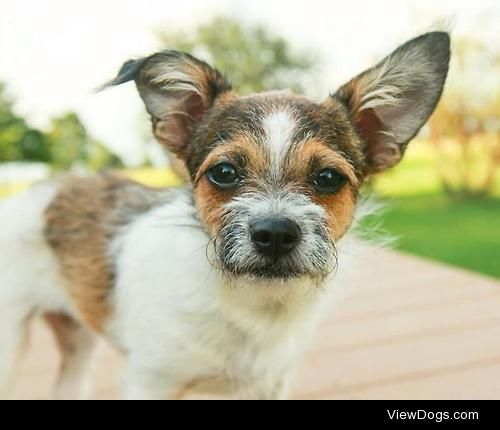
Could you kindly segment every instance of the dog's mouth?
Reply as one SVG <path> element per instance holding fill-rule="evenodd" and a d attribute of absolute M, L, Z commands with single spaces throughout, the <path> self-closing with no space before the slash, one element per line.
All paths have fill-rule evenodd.
<path fill-rule="evenodd" d="M 268 264 L 249 266 L 242 266 L 242 267 L 232 264 L 225 264 L 223 268 L 224 272 L 232 277 L 237 277 L 260 280 L 280 280 L 285 281 L 307 277 L 315 278 L 319 277 L 318 274 L 313 274 L 291 265 L 279 262 L 269 263 Z"/>
<path fill-rule="evenodd" d="M 309 279 L 316 282 L 320 282 L 335 270 L 337 263 L 336 253 L 332 253 L 329 257 L 325 256 L 321 261 L 306 259 L 302 259 L 297 256 L 290 256 L 277 260 L 264 259 L 259 256 L 248 257 L 236 261 L 226 258 L 219 254 L 221 264 L 220 267 L 223 274 L 231 278 L 240 278 L 256 280 L 290 281 L 300 279 Z"/>

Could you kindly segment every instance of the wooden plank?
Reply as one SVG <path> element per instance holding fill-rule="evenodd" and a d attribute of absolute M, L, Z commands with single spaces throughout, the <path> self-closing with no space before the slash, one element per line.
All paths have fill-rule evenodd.
<path fill-rule="evenodd" d="M 301 392 L 310 397 L 320 396 L 324 392 L 333 392 L 341 394 L 392 384 L 403 381 L 416 380 L 424 376 L 432 376 L 442 374 L 455 369 L 492 361 L 500 365 L 500 323 L 486 328 L 473 329 L 452 335 L 420 339 L 413 339 L 396 344 L 389 344 L 344 352 L 323 351 L 312 356 L 304 369 L 302 376 Z"/>
<path fill-rule="evenodd" d="M 500 362 L 497 358 L 474 363 L 469 363 L 468 367 L 462 367 L 437 375 L 420 375 L 418 378 L 391 384 L 379 385 L 374 388 L 354 391 L 347 393 L 337 393 L 331 390 L 322 395 L 318 394 L 314 395 L 314 399 L 358 399 L 362 400 L 371 399 L 378 400 L 382 399 L 407 400 L 466 400 L 470 399 L 479 400 L 498 400 L 500 396 L 499 384 L 500 370 Z"/>
<path fill-rule="evenodd" d="M 485 327 L 498 324 L 500 320 L 500 300 L 488 300 L 482 297 L 480 299 L 449 303 L 438 307 L 429 307 L 387 315 L 377 318 L 361 319 L 345 322 L 329 320 L 318 334 L 314 346 L 316 352 L 328 348 L 333 351 L 342 351 L 362 348 L 390 343 L 396 343 L 426 337 L 432 337 L 461 332 L 465 330 L 477 327 Z M 335 348 L 329 348 L 332 344 Z"/>

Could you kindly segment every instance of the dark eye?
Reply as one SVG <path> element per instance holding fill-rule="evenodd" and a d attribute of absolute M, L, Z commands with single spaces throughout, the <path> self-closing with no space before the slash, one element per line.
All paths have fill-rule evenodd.
<path fill-rule="evenodd" d="M 236 187 L 240 181 L 240 177 L 236 168 L 231 164 L 226 162 L 222 162 L 214 166 L 207 172 L 207 176 L 211 183 L 219 188 L 227 190 L 227 189 L 231 189 Z"/>
<path fill-rule="evenodd" d="M 319 193 L 326 194 L 332 194 L 340 190 L 346 181 L 346 177 L 334 169 L 328 168 L 319 172 L 315 177 L 313 182 L 316 189 Z"/>

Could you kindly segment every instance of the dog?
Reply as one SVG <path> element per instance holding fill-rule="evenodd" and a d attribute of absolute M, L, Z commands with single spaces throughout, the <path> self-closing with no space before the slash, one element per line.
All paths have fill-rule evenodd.
<path fill-rule="evenodd" d="M 86 376 L 96 340 L 101 335 L 128 358 L 123 378 L 123 396 L 127 399 L 177 399 L 187 388 L 227 394 L 240 399 L 287 399 L 293 375 L 326 304 L 342 286 L 336 284 L 335 270 L 344 267 L 340 250 L 353 221 L 362 184 L 371 176 L 399 163 L 410 140 L 416 135 L 436 107 L 446 79 L 450 56 L 450 38 L 446 32 L 429 32 L 407 42 L 370 69 L 356 76 L 319 104 L 289 92 L 267 92 L 239 97 L 221 72 L 186 53 L 170 50 L 127 62 L 107 87 L 134 81 L 151 117 L 154 136 L 168 151 L 178 157 L 189 177 L 189 184 L 179 189 L 151 189 L 110 172 L 88 177 L 68 176 L 37 184 L 28 191 L 3 202 L 0 208 L 0 394 L 7 398 L 12 391 L 16 366 L 31 318 L 40 314 L 53 330 L 62 355 L 61 372 L 55 390 L 55 399 L 85 398 Z"/>

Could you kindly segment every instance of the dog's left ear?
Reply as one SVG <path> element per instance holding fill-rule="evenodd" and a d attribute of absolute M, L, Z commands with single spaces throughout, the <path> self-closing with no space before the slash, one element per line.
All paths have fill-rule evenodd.
<path fill-rule="evenodd" d="M 362 73 L 343 86 L 332 96 L 347 107 L 363 141 L 366 165 L 365 174 L 372 174 L 393 166 L 400 161 L 408 143 L 426 122 L 434 110 L 441 95 L 448 70 L 450 55 L 450 38 L 446 32 L 431 32 L 418 37 L 404 44 L 374 67 Z"/>
<path fill-rule="evenodd" d="M 123 65 L 116 78 L 104 85 L 104 88 L 134 80 L 141 96 L 152 119 L 153 132 L 157 140 L 170 151 L 182 159 L 188 144 L 189 132 L 192 126 L 198 122 L 206 111 L 213 103 L 216 97 L 222 93 L 230 90 L 231 86 L 221 73 L 204 62 L 186 53 L 173 50 L 166 50 L 141 59 L 128 61 Z"/>

